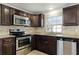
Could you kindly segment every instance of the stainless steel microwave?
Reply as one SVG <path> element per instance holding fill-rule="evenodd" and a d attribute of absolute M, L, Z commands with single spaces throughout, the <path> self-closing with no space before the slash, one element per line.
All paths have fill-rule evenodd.
<path fill-rule="evenodd" d="M 14 25 L 23 25 L 30 26 L 30 21 L 28 17 L 27 17 L 16 15 L 13 16 L 14 20 L 12 21 L 14 21 Z"/>

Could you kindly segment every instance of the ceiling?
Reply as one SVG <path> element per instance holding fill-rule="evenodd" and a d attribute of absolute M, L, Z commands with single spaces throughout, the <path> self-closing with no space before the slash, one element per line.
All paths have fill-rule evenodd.
<path fill-rule="evenodd" d="M 13 7 L 21 9 L 27 11 L 34 13 L 42 13 L 46 12 L 57 9 L 62 8 L 73 5 L 77 4 L 75 3 L 6 3 L 6 5 L 13 6 Z"/>

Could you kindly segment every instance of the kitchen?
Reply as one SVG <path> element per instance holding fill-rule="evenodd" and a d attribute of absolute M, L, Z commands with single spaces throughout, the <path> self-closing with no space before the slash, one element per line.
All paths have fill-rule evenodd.
<path fill-rule="evenodd" d="M 79 27 L 79 17 L 78 19 L 79 13 L 79 5 L 75 3 L 36 3 L 38 4 L 32 3 L 3 3 L 5 4 L 0 4 L 0 55 L 78 55 L 79 53 L 79 45 L 78 47 L 79 43 L 79 29 L 78 31 Z M 52 6 L 53 8 L 49 7 Z M 42 9 L 41 7 L 42 5 Z"/>

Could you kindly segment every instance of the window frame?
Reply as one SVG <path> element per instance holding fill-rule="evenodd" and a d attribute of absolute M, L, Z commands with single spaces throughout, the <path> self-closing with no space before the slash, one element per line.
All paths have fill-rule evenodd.
<path fill-rule="evenodd" d="M 52 32 L 52 33 L 62 33 L 63 32 L 63 16 L 62 15 L 58 15 L 58 16 L 51 16 L 51 17 L 47 17 L 47 21 L 46 21 L 46 28 L 48 27 L 48 30 L 46 29 L 46 32 Z M 51 18 L 51 17 L 62 17 L 62 23 L 61 24 L 49 24 L 50 22 L 48 23 L 48 18 Z M 61 25 L 61 32 L 57 32 L 57 27 L 56 27 L 56 31 L 55 32 L 54 31 L 49 31 L 49 29 L 54 30 L 50 28 L 53 28 L 53 26 L 58 26 L 58 25 Z M 57 23 L 57 18 L 56 18 L 56 23 Z M 52 25 L 51 27 L 50 25 Z M 49 24 L 49 25 L 48 24 Z"/>

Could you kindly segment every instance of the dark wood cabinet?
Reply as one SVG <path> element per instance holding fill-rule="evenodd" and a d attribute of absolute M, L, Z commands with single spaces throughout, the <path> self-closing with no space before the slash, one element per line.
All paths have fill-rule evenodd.
<path fill-rule="evenodd" d="M 0 26 L 1 24 L 1 3 L 0 5 Z"/>
<path fill-rule="evenodd" d="M 30 18 L 31 22 L 31 26 L 34 27 L 41 27 L 45 24 L 43 23 L 44 21 L 44 15 L 42 14 L 31 14 Z"/>
<path fill-rule="evenodd" d="M 77 23 L 79 26 L 79 5 L 77 5 Z"/>
<path fill-rule="evenodd" d="M 12 8 L 1 4 L 0 7 L 0 25 L 8 26 L 13 25 L 13 16 L 14 12 L 13 14 L 14 9 Z"/>
<path fill-rule="evenodd" d="M 11 19 L 12 21 L 11 15 L 12 17 L 11 12 L 11 8 L 7 6 L 2 5 L 2 14 L 1 12 L 2 16 L 1 21 L 1 25 L 11 25 Z"/>
<path fill-rule="evenodd" d="M 30 20 L 31 18 L 31 26 L 34 27 L 38 27 L 39 26 L 38 15 L 36 15 L 32 14 Z"/>
<path fill-rule="evenodd" d="M 43 52 L 51 55 L 56 55 L 57 53 L 57 42 L 56 37 L 46 36 L 40 35 L 36 35 L 32 37 L 34 37 L 32 40 L 32 50 L 35 49 Z"/>
<path fill-rule="evenodd" d="M 39 35 L 34 35 L 32 38 L 32 43 L 31 44 L 32 50 L 38 50 L 45 53 L 52 55 L 56 55 L 57 53 L 57 40 L 60 40 L 62 38 L 63 42 L 63 44 L 65 44 L 64 41 L 73 42 L 77 43 L 76 44 L 76 55 L 79 55 L 79 39 L 75 38 L 64 37 L 58 37 L 54 36 L 56 37 L 51 36 Z M 64 53 L 66 50 L 63 50 Z M 66 46 L 67 46 L 67 45 L 66 44 Z M 75 47 L 75 46 L 74 45 L 74 47 Z M 65 46 L 65 48 L 66 48 L 66 47 Z M 68 49 L 67 48 L 67 50 L 68 50 Z M 70 49 L 69 48 L 69 50 L 70 50 Z"/>
<path fill-rule="evenodd" d="M 16 53 L 16 47 L 15 38 L 13 37 L 9 38 L 0 39 L 0 54 L 3 55 L 15 55 Z"/>
<path fill-rule="evenodd" d="M 0 55 L 2 55 L 2 39 L 0 39 Z"/>
<path fill-rule="evenodd" d="M 26 18 L 27 14 L 27 13 L 23 11 L 17 9 L 13 9 L 14 11 L 12 12 L 16 15 L 25 16 Z"/>
<path fill-rule="evenodd" d="M 45 15 L 43 14 L 39 14 L 38 17 L 39 15 L 39 20 L 38 18 L 39 23 L 39 27 L 44 27 L 44 26 L 45 22 L 44 24 L 45 18 L 44 19 Z"/>
<path fill-rule="evenodd" d="M 34 27 L 39 27 L 43 26 L 44 22 L 43 24 L 44 16 L 43 14 L 32 14 L 25 12 L 21 10 L 16 9 L 11 7 L 9 7 L 5 5 L 0 4 L 0 25 L 8 26 L 13 25 L 13 15 L 17 15 L 21 16 L 28 17 L 31 22 L 31 26 Z"/>
<path fill-rule="evenodd" d="M 77 40 L 76 48 L 76 52 L 78 53 L 75 54 L 79 55 L 79 40 Z"/>
<path fill-rule="evenodd" d="M 77 24 L 77 6 L 69 6 L 71 7 L 64 8 L 63 11 L 63 18 L 64 16 L 63 20 L 64 18 L 63 25 L 66 26 L 76 26 Z"/>
<path fill-rule="evenodd" d="M 3 25 L 8 26 L 13 25 L 13 16 L 14 14 L 17 15 L 28 17 L 31 17 L 28 15 L 30 14 L 23 11 L 10 7 L 6 6 L 1 4 L 0 7 L 0 25 Z"/>
<path fill-rule="evenodd" d="M 33 35 L 32 37 L 31 44 L 31 49 L 33 50 L 37 49 L 36 43 L 38 36 L 37 35 Z"/>
<path fill-rule="evenodd" d="M 79 55 L 79 39 L 74 39 L 74 40 L 76 43 L 76 55 Z"/>

